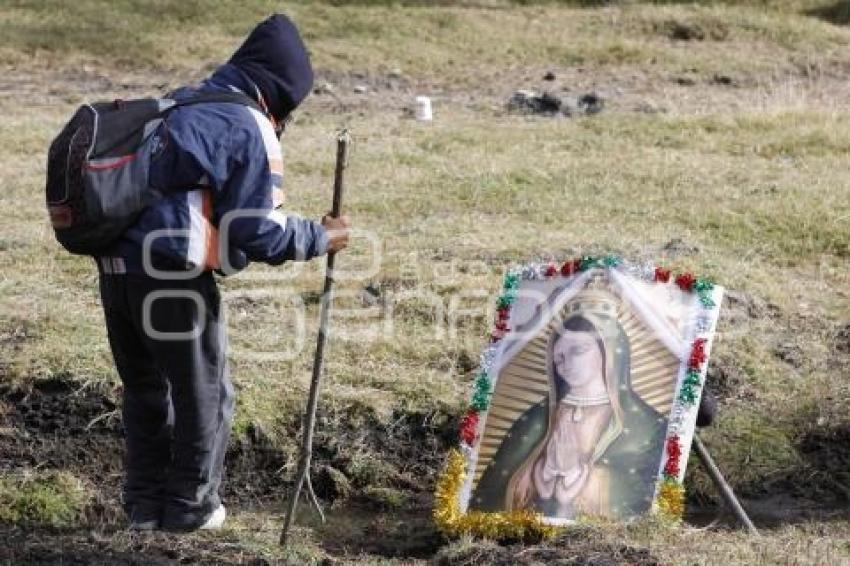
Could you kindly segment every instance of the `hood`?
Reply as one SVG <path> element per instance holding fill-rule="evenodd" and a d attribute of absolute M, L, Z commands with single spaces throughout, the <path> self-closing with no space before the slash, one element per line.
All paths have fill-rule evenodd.
<path fill-rule="evenodd" d="M 260 90 L 272 116 L 279 121 L 287 117 L 308 95 L 313 86 L 313 71 L 307 50 L 296 27 L 287 16 L 276 14 L 258 24 L 229 60 L 228 64 L 234 66 L 248 77 Z"/>

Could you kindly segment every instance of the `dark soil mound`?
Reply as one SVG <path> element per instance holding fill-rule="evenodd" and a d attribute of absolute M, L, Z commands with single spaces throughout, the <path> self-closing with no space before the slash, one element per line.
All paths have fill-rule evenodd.
<path fill-rule="evenodd" d="M 61 563 L 66 564 L 242 564 L 259 563 L 239 545 L 170 537 L 160 533 L 140 537 L 126 532 L 119 501 L 123 468 L 124 445 L 120 406 L 120 388 L 102 391 L 65 378 L 35 382 L 28 390 L 0 389 L 0 473 L 13 474 L 30 470 L 62 470 L 84 480 L 94 491 L 94 498 L 79 521 L 79 527 L 63 530 L 34 524 L 26 528 L 0 524 L 0 563 L 23 564 Z M 435 476 L 447 448 L 456 442 L 456 418 L 447 412 L 398 413 L 387 423 L 378 421 L 373 415 L 345 412 L 319 414 L 314 459 L 314 483 L 328 513 L 338 519 L 322 526 L 302 510 L 299 522 L 313 523 L 330 555 L 366 554 L 386 557 L 421 558 L 433 555 L 443 541 L 430 520 L 431 497 Z M 299 414 L 284 422 L 283 440 L 275 441 L 255 426 L 230 441 L 223 497 L 230 510 L 262 508 L 281 513 L 289 491 L 300 426 Z"/>

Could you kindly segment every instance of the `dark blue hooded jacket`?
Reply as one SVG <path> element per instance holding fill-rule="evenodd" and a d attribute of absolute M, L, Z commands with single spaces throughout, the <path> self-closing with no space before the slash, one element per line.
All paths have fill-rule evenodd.
<path fill-rule="evenodd" d="M 102 270 L 109 273 L 150 273 L 145 263 L 159 270 L 179 269 L 216 270 L 233 274 L 253 260 L 277 265 L 288 260 L 307 260 L 327 252 L 328 238 L 321 224 L 279 211 L 283 201 L 283 174 L 282 151 L 270 116 L 277 122 L 286 117 L 311 91 L 313 75 L 307 51 L 294 25 L 286 16 L 275 15 L 258 25 L 230 60 L 197 88 L 181 88 L 169 95 L 178 100 L 201 92 L 240 91 L 255 100 L 267 113 L 237 103 L 206 103 L 182 106 L 170 112 L 156 134 L 150 170 L 150 184 L 167 195 L 144 211 L 138 221 L 98 260 Z"/>

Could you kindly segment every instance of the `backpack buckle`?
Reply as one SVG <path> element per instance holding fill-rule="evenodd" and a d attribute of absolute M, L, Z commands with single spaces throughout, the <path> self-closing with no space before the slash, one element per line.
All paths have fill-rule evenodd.
<path fill-rule="evenodd" d="M 62 229 L 71 227 L 73 224 L 73 214 L 72 209 L 68 206 L 48 206 L 48 209 L 52 226 L 56 229 Z"/>

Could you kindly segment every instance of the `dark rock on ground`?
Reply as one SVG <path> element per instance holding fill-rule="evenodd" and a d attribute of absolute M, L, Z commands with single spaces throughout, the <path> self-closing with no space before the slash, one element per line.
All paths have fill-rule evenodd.
<path fill-rule="evenodd" d="M 604 106 L 604 99 L 596 93 L 589 93 L 581 96 L 578 101 L 578 108 L 586 114 L 590 115 L 600 113 Z"/>
<path fill-rule="evenodd" d="M 682 238 L 673 238 L 665 244 L 662 250 L 665 257 L 673 259 L 683 256 L 697 255 L 700 251 L 698 247 L 687 243 Z"/>
<path fill-rule="evenodd" d="M 362 302 L 365 306 L 373 307 L 382 304 L 383 298 L 380 286 L 373 282 L 366 285 L 360 293 L 359 295 Z"/>
<path fill-rule="evenodd" d="M 560 98 L 550 93 L 546 92 L 539 94 L 532 91 L 518 90 L 508 101 L 508 110 L 534 114 L 554 116 L 562 114 L 570 115 L 563 111 L 567 109 Z"/>
<path fill-rule="evenodd" d="M 556 78 L 555 72 L 549 71 L 544 75 L 543 80 L 550 81 L 554 81 Z"/>
<path fill-rule="evenodd" d="M 671 39 L 682 41 L 703 41 L 706 37 L 706 32 L 701 26 L 697 24 L 675 21 L 671 21 L 667 23 L 668 35 Z"/>
<path fill-rule="evenodd" d="M 539 93 L 528 90 L 517 90 L 508 101 L 507 106 L 510 111 L 550 116 L 571 116 L 575 110 L 588 116 L 601 112 L 604 107 L 604 98 L 597 93 L 593 92 L 582 95 L 578 99 L 562 98 L 548 92 Z"/>

